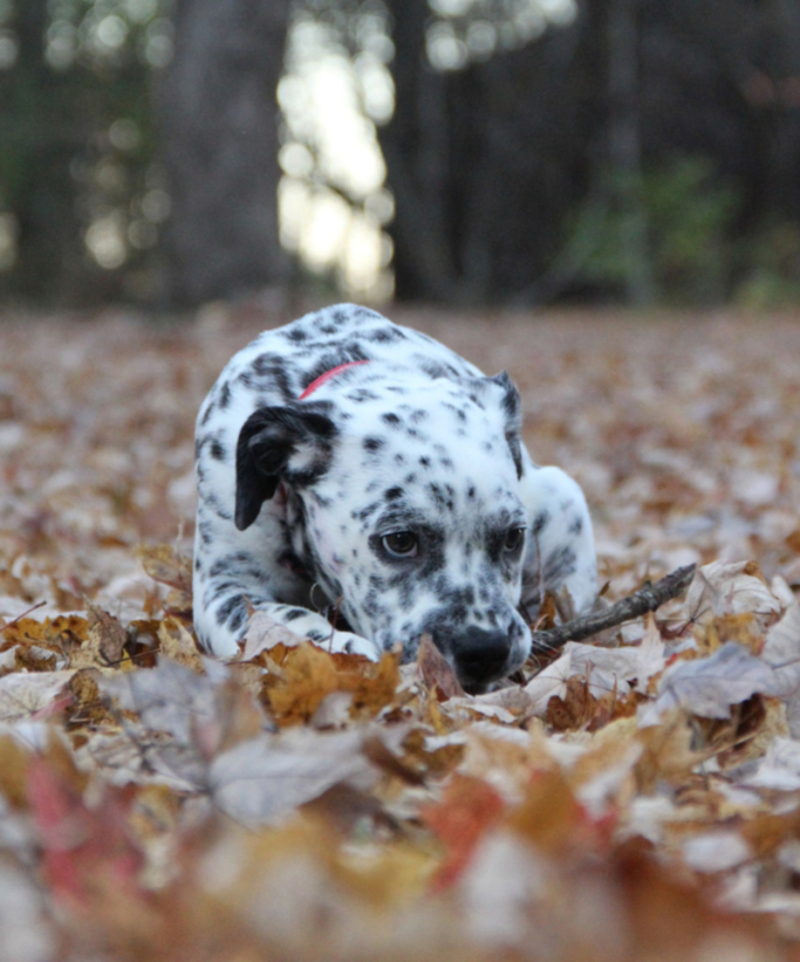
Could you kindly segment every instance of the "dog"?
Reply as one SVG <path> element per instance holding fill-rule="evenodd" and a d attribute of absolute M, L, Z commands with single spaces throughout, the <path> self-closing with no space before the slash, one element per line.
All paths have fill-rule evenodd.
<path fill-rule="evenodd" d="M 535 614 L 545 591 L 568 591 L 577 612 L 590 607 L 596 597 L 596 565 L 591 521 L 581 487 L 559 468 L 535 466 L 521 441 L 520 395 L 506 372 L 490 377 L 427 335 L 395 324 L 371 309 L 344 304 L 311 313 L 281 328 L 265 332 L 231 359 L 200 408 L 196 432 L 196 475 L 199 495 L 194 558 L 194 618 L 199 641 L 208 652 L 227 660 L 240 654 L 251 610 L 265 611 L 277 623 L 332 650 L 376 657 L 400 644 L 403 662 L 415 659 L 422 635 L 428 634 L 452 667 L 465 690 L 476 693 L 520 668 L 531 651 L 531 632 L 520 611 Z M 335 627 L 316 609 L 322 604 L 334 607 L 348 625 Z"/>

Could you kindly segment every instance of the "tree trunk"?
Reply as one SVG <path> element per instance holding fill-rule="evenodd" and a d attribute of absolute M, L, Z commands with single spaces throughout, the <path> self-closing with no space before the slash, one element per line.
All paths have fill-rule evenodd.
<path fill-rule="evenodd" d="M 427 0 L 390 0 L 388 5 L 394 21 L 395 58 L 392 68 L 395 91 L 395 110 L 391 122 L 378 132 L 387 168 L 387 181 L 396 198 L 396 217 L 391 229 L 395 246 L 394 264 L 397 296 L 401 299 L 454 300 L 456 279 L 446 215 L 449 188 L 448 153 L 448 120 L 443 76 L 433 71 L 425 57 L 425 29 L 430 13 Z"/>
<path fill-rule="evenodd" d="M 178 0 L 176 15 L 176 53 L 159 89 L 163 155 L 172 207 L 164 238 L 168 265 L 168 295 L 171 302 L 189 305 L 250 291 L 286 278 L 286 262 L 279 243 L 277 201 L 279 175 L 276 88 L 282 72 L 290 0 Z"/>
<path fill-rule="evenodd" d="M 626 267 L 626 296 L 628 301 L 640 306 L 652 303 L 656 297 L 647 230 L 647 217 L 642 196 L 641 145 L 638 101 L 639 95 L 637 0 L 610 0 L 607 33 L 608 61 L 609 150 L 613 181 L 621 211 L 622 248 Z"/>

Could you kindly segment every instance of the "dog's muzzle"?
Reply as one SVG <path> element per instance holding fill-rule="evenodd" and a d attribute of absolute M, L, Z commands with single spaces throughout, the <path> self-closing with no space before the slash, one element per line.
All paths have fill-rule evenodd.
<path fill-rule="evenodd" d="M 465 690 L 474 693 L 482 691 L 491 682 L 504 676 L 512 648 L 512 640 L 509 632 L 482 629 L 476 626 L 471 626 L 455 638 L 452 649 L 458 678 Z"/>

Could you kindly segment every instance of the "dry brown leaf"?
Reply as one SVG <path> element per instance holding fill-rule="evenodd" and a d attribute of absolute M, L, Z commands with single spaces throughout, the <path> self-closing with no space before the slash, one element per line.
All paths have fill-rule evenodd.
<path fill-rule="evenodd" d="M 716 561 L 698 569 L 686 597 L 686 606 L 691 613 L 694 621 L 702 624 L 717 616 L 749 614 L 753 616 L 762 630 L 777 619 L 781 609 L 780 603 L 771 593 L 758 564 L 753 561 L 730 563 Z"/>
<path fill-rule="evenodd" d="M 0 791 L 7 802 L 14 808 L 22 810 L 27 809 L 28 804 L 27 791 L 27 768 L 29 760 L 29 755 L 14 738 L 3 734 L 0 738 Z"/>
<path fill-rule="evenodd" d="M 240 661 L 247 662 L 257 660 L 261 663 L 266 663 L 266 658 L 271 658 L 280 662 L 284 650 L 300 645 L 307 640 L 293 632 L 284 625 L 274 620 L 267 612 L 260 610 L 254 612 L 251 616 L 245 636 Z"/>
<path fill-rule="evenodd" d="M 430 635 L 424 634 L 421 639 L 417 657 L 417 664 L 425 684 L 432 690 L 436 692 L 440 700 L 444 700 L 455 697 L 463 697 L 465 693 L 450 665 L 435 645 Z"/>
<path fill-rule="evenodd" d="M 370 718 L 393 700 L 399 679 L 399 653 L 386 653 L 377 664 L 359 656 L 328 653 L 308 641 L 296 647 L 272 650 L 281 674 L 266 674 L 263 683 L 263 696 L 272 716 L 282 725 L 292 725 L 310 721 L 328 695 L 338 692 L 350 693 L 352 697 L 349 712 L 351 718 Z"/>
<path fill-rule="evenodd" d="M 679 784 L 687 779 L 694 768 L 705 757 L 691 749 L 692 739 L 692 731 L 685 713 L 673 711 L 662 717 L 659 725 L 640 729 L 639 739 L 644 749 L 635 769 L 639 790 L 645 794 L 652 793 L 660 781 L 670 784 Z"/>
<path fill-rule="evenodd" d="M 508 824 L 512 829 L 531 841 L 540 849 L 553 855 L 565 852 L 573 846 L 586 842 L 587 838 L 585 818 L 582 808 L 576 799 L 565 775 L 557 767 L 544 771 L 534 771 L 523 802 L 512 811 L 508 819 Z"/>
<path fill-rule="evenodd" d="M 656 724 L 663 714 L 678 708 L 702 717 L 727 719 L 731 717 L 731 706 L 747 701 L 754 694 L 778 694 L 781 686 L 780 680 L 770 666 L 763 661 L 749 654 L 745 648 L 733 642 L 727 642 L 710 656 L 677 663 L 669 668 L 661 678 L 657 700 L 640 713 L 640 725 L 645 726 Z"/>
<path fill-rule="evenodd" d="M 193 636 L 178 619 L 170 616 L 164 619 L 161 623 L 158 630 L 159 648 L 162 654 L 186 668 L 199 673 L 203 672 L 203 663 L 196 643 Z"/>
<path fill-rule="evenodd" d="M 150 577 L 159 582 L 165 584 L 191 598 L 192 586 L 192 565 L 191 558 L 180 553 L 172 546 L 165 544 L 152 546 L 139 545 L 134 552 L 140 560 L 145 571 Z"/>
<path fill-rule="evenodd" d="M 44 717 L 65 707 L 71 700 L 71 695 L 64 695 L 65 687 L 75 672 L 71 669 L 50 672 L 28 673 L 21 672 L 10 674 L 0 678 L 0 721 L 8 723 L 16 723 L 36 717 Z"/>
<path fill-rule="evenodd" d="M 355 779 L 360 786 L 374 784 L 377 774 L 361 750 L 365 736 L 359 731 L 320 733 L 308 728 L 292 727 L 274 736 L 265 734 L 241 743 L 214 758 L 209 768 L 208 782 L 215 803 L 221 810 L 243 824 L 255 826 L 271 822 L 287 812 L 317 797 L 335 784 Z"/>
<path fill-rule="evenodd" d="M 577 675 L 567 679 L 565 693 L 563 698 L 556 695 L 551 697 L 548 702 L 545 717 L 547 723 L 554 731 L 565 731 L 579 729 L 589 724 L 593 719 L 596 711 L 597 701 L 590 692 L 588 683 Z"/>
<path fill-rule="evenodd" d="M 122 660 L 123 648 L 128 640 L 128 635 L 125 629 L 118 620 L 87 600 L 86 604 L 89 615 L 89 643 L 91 648 L 98 650 L 103 660 L 110 665 L 118 664 Z"/>
<path fill-rule="evenodd" d="M 102 726 L 116 728 L 118 723 L 101 696 L 98 684 L 99 672 L 93 668 L 85 668 L 75 672 L 65 689 L 74 697 L 68 709 L 67 725 L 74 730 L 98 728 Z"/>

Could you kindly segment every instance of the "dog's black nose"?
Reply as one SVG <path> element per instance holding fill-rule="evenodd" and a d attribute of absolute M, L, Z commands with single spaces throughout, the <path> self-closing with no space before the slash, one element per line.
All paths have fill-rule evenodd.
<path fill-rule="evenodd" d="M 455 639 L 453 652 L 459 679 L 466 690 L 479 690 L 491 681 L 502 677 L 511 649 L 511 639 L 508 633 L 495 630 L 485 630 L 475 626 L 471 626 Z"/>

